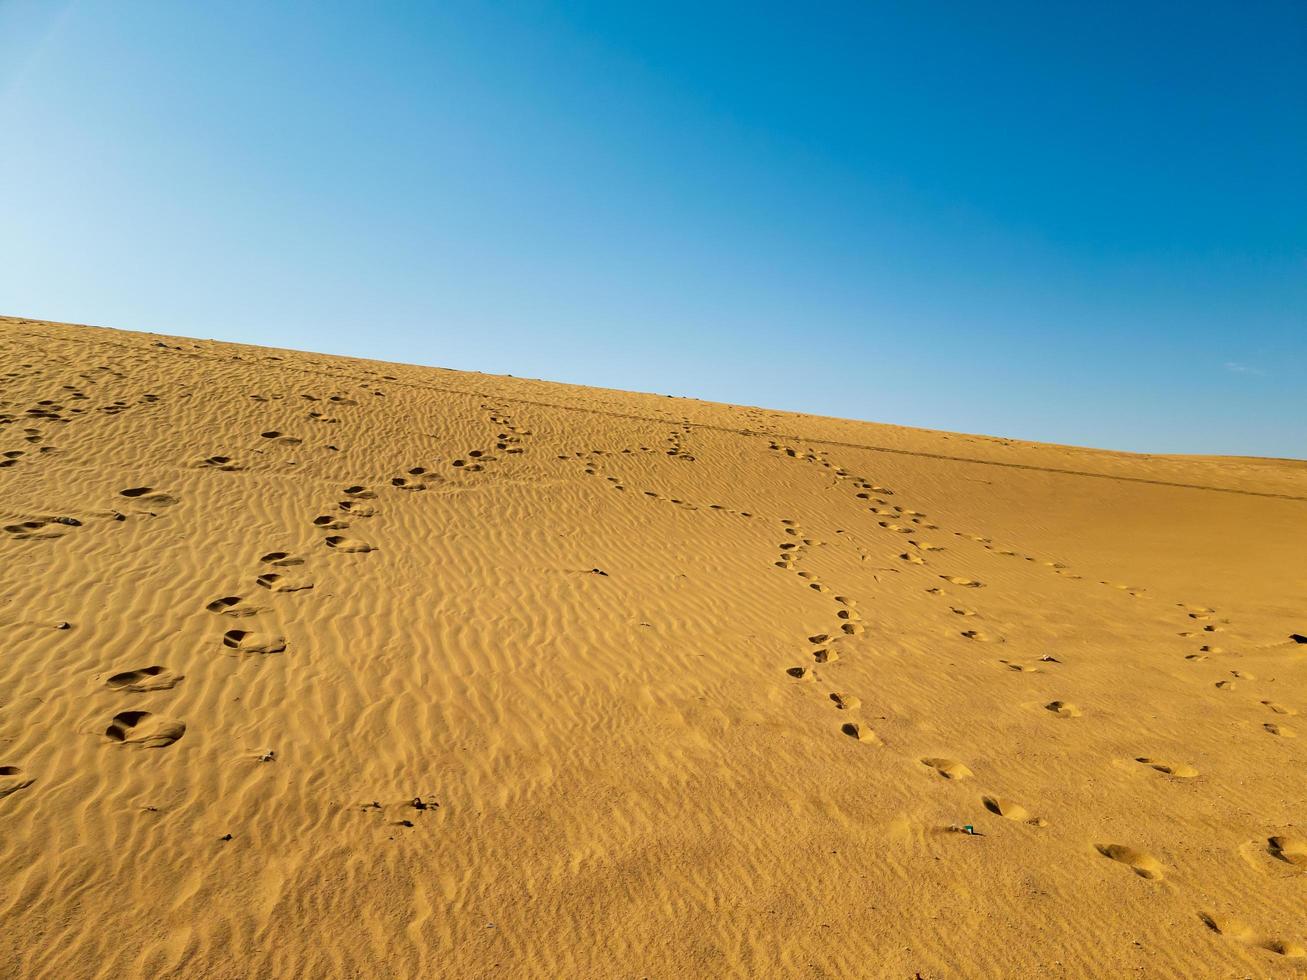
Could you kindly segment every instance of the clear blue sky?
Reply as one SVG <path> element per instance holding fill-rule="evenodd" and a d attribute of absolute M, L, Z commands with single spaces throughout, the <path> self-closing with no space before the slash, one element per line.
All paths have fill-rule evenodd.
<path fill-rule="evenodd" d="M 204 3 L 0 0 L 0 312 L 659 392 L 891 422 L 1126 449 L 1307 456 L 1307 3 L 890 4 L 458 3 Z"/>

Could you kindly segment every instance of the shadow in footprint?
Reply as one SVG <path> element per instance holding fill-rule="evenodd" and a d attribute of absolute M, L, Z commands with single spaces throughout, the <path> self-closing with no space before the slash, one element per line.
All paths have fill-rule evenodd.
<path fill-rule="evenodd" d="M 154 748 L 165 747 L 179 740 L 186 732 L 186 725 L 182 722 L 166 718 L 147 711 L 125 711 L 115 715 L 104 734 L 113 741 Z"/>
<path fill-rule="evenodd" d="M 171 689 L 184 679 L 184 675 L 177 674 L 162 665 L 154 665 L 115 674 L 106 679 L 106 686 L 112 689 L 137 693 Z"/>

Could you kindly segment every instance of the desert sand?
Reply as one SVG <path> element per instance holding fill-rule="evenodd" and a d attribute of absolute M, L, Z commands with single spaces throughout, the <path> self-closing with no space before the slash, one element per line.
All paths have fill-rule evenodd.
<path fill-rule="evenodd" d="M 0 975 L 20 977 L 655 977 L 1300 976 L 1307 966 L 1307 463 L 1289 460 L 1147 456 L 938 432 L 423 367 L 11 318 L 0 324 Z"/>

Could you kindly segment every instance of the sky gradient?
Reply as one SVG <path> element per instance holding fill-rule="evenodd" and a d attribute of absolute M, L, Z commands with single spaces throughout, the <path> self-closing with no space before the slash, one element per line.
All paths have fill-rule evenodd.
<path fill-rule="evenodd" d="M 1307 457 L 1307 4 L 1295 3 L 1035 5 L 566 3 L 427 4 L 0 2 L 0 313 L 371 357 L 954 430 L 1141 451 Z"/>

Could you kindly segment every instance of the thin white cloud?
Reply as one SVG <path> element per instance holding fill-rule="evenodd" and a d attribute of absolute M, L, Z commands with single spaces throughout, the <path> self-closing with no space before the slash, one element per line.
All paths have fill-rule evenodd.
<path fill-rule="evenodd" d="M 1226 370 L 1231 373 L 1259 376 L 1264 376 L 1265 372 L 1259 369 L 1237 362 L 1227 361 L 1223 365 Z"/>

